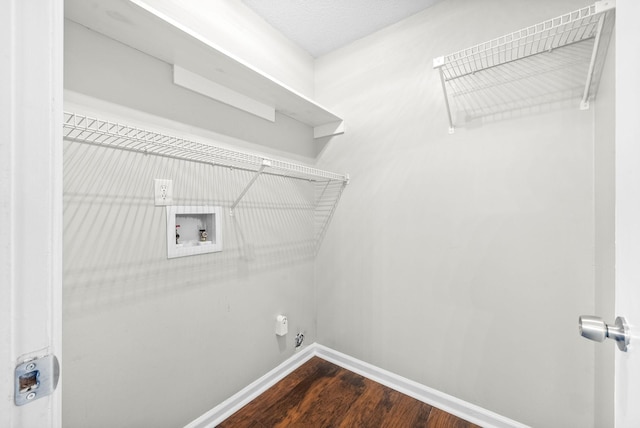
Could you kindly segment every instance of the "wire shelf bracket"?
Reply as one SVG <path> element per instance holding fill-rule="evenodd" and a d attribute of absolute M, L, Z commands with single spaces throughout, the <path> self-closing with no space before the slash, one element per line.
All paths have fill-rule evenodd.
<path fill-rule="evenodd" d="M 63 138 L 69 141 L 139 153 L 164 157 L 253 172 L 254 174 L 243 190 L 232 204 L 230 210 L 232 216 L 237 206 L 256 181 L 262 175 L 272 175 L 304 180 L 314 183 L 335 183 L 344 187 L 349 183 L 349 175 L 322 170 L 305 165 L 276 159 L 269 159 L 259 155 L 220 147 L 211 144 L 192 141 L 110 121 L 90 117 L 65 111 L 63 125 Z"/>
<path fill-rule="evenodd" d="M 232 205 L 230 209 L 230 215 L 233 216 L 234 214 L 234 210 L 238 204 L 249 190 L 251 187 L 263 172 L 265 168 L 271 166 L 271 161 L 264 158 L 262 164 L 249 182 L 244 189 L 236 199 Z"/>
<path fill-rule="evenodd" d="M 607 19 L 614 19 L 616 4 L 615 0 L 597 1 L 592 5 L 497 38 L 456 52 L 433 59 L 433 68 L 438 70 L 443 92 L 450 134 L 454 133 L 455 129 L 447 87 L 447 83 L 478 72 L 565 47 L 579 42 L 594 39 L 590 62 L 586 74 L 586 80 L 580 105 L 581 109 L 589 109 L 589 101 L 592 97 L 594 72 L 599 55 L 603 31 Z"/>

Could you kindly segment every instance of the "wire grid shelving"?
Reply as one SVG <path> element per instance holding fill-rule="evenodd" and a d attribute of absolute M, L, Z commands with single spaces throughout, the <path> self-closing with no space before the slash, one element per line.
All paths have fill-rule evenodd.
<path fill-rule="evenodd" d="M 254 172 L 253 177 L 231 206 L 230 212 L 231 216 L 235 208 L 261 174 L 289 177 L 289 178 L 306 180 L 313 183 L 344 187 L 349 181 L 349 175 L 331 172 L 296 163 L 266 157 L 251 153 L 236 151 L 208 144 L 193 141 L 115 122 L 69 112 L 64 112 L 63 135 L 65 140 L 127 151 L 219 166 L 234 169 Z"/>
<path fill-rule="evenodd" d="M 69 112 L 64 112 L 63 137 L 68 140 L 135 152 L 227 167 L 256 171 L 265 166 L 263 173 L 303 179 L 314 181 L 335 181 L 348 182 L 349 178 L 348 174 L 342 174 L 321 170 L 305 165 L 265 157 L 259 155 L 222 148 L 214 145 L 196 142 L 111 121 L 94 118 Z"/>
<path fill-rule="evenodd" d="M 497 68 L 503 65 L 589 40 L 594 40 L 591 57 L 581 104 L 582 109 L 588 108 L 592 79 L 597 55 L 599 51 L 600 38 L 606 20 L 613 20 L 615 15 L 615 0 L 599 1 L 592 5 L 479 44 L 433 59 L 433 68 L 439 70 L 441 82 L 443 87 L 451 134 L 454 129 L 448 97 L 447 84 L 458 79 L 492 68 Z"/>

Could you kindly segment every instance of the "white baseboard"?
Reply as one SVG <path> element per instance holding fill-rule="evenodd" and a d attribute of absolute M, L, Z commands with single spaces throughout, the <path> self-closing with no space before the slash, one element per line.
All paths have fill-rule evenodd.
<path fill-rule="evenodd" d="M 527 426 L 498 414 L 459 399 L 416 382 L 321 345 L 313 343 L 314 351 L 316 356 L 409 396 L 480 426 L 487 428 L 529 428 Z"/>
<path fill-rule="evenodd" d="M 316 356 L 421 401 L 480 426 L 488 428 L 529 428 L 523 424 L 423 385 L 367 363 L 314 342 L 242 390 L 187 425 L 185 428 L 213 428 L 313 357 Z"/>
<path fill-rule="evenodd" d="M 188 424 L 184 428 L 213 428 L 244 406 L 250 402 L 293 371 L 309 360 L 315 355 L 314 348 L 315 343 L 298 352 L 275 368 L 237 393 L 232 396 L 201 416 Z"/>

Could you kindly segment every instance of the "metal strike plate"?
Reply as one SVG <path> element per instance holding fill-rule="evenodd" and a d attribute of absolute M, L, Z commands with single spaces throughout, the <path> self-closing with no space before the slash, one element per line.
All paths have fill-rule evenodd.
<path fill-rule="evenodd" d="M 59 364 L 57 359 L 53 354 L 42 357 L 28 360 L 19 364 L 15 370 L 15 380 L 14 401 L 17 406 L 21 406 L 29 403 L 37 399 L 50 395 L 55 389 L 57 385 L 59 377 Z"/>

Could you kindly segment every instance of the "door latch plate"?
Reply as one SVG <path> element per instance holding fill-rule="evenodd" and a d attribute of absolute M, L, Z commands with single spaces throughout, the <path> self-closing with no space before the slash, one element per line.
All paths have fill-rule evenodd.
<path fill-rule="evenodd" d="M 29 403 L 37 399 L 50 395 L 55 389 L 57 385 L 59 377 L 59 364 L 57 358 L 53 355 L 48 355 L 43 357 L 31 359 L 23 362 L 18 365 L 15 370 L 15 384 L 14 401 L 17 406 L 21 406 Z"/>

